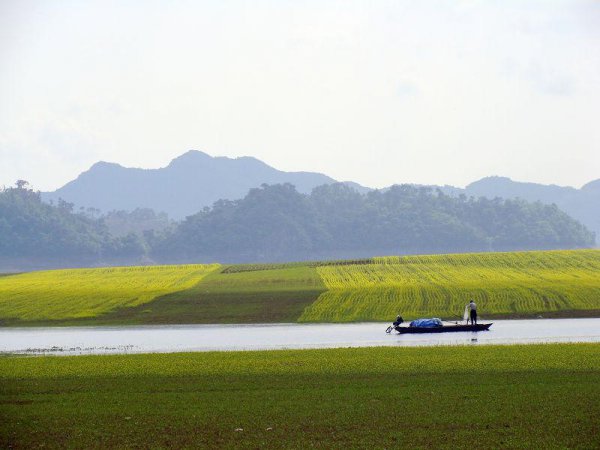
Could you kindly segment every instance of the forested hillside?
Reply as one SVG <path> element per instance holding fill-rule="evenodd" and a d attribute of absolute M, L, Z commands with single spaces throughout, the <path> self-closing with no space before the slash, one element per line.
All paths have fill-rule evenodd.
<path fill-rule="evenodd" d="M 267 185 L 249 191 L 245 198 L 235 201 L 222 200 L 179 223 L 170 222 L 167 217 L 148 210 L 138 210 L 131 213 L 113 212 L 97 217 L 97 210 L 74 210 L 72 204 L 59 200 L 57 205 L 42 203 L 40 195 L 22 184 L 0 192 L 0 271 L 16 271 L 40 268 L 150 263 L 297 261 L 304 260 L 358 258 L 395 254 L 586 248 L 594 245 L 594 235 L 582 225 L 554 206 L 515 200 L 458 197 L 445 195 L 439 190 L 408 185 L 394 186 L 384 192 L 377 191 L 361 194 L 344 184 L 324 185 L 314 189 L 310 195 L 300 194 L 291 184 Z"/>
<path fill-rule="evenodd" d="M 60 198 L 73 204 L 77 210 L 82 207 L 105 215 L 115 210 L 119 212 L 106 220 L 107 225 L 119 235 L 140 228 L 130 219 L 139 220 L 146 228 L 151 220 L 155 224 L 155 230 L 167 228 L 168 222 L 158 215 L 165 212 L 171 219 L 182 220 L 221 199 L 236 200 L 243 198 L 251 188 L 256 188 L 264 184 L 272 185 L 290 183 L 302 194 L 310 194 L 315 187 L 337 183 L 333 178 L 323 174 L 312 172 L 287 172 L 276 169 L 253 157 L 228 158 L 224 157 L 213 157 L 205 153 L 191 150 L 172 160 L 168 166 L 156 169 L 127 168 L 115 163 L 99 162 L 56 191 L 41 194 L 43 200 L 57 203 Z M 512 199 L 520 199 L 530 202 L 539 201 L 548 205 L 554 204 L 598 235 L 600 231 L 600 180 L 593 181 L 580 188 L 519 182 L 503 177 L 493 176 L 481 179 L 470 184 L 463 189 L 449 185 L 428 187 L 441 190 L 448 195 L 458 196 Z M 362 194 L 373 190 L 352 182 L 343 182 Z M 156 217 L 149 217 L 149 210 L 157 211 Z M 134 212 L 132 218 L 125 215 Z"/>
<path fill-rule="evenodd" d="M 153 259 L 172 262 L 217 260 L 223 262 L 280 261 L 369 257 L 373 255 L 574 248 L 591 247 L 594 242 L 594 234 L 556 207 L 517 200 L 453 197 L 428 188 L 419 188 L 407 185 L 395 186 L 384 192 L 377 191 L 361 194 L 342 184 L 325 185 L 314 189 L 311 195 L 301 195 L 290 184 L 253 188 L 244 199 L 236 201 L 221 201 L 182 222 L 173 232 L 153 247 Z"/>
<path fill-rule="evenodd" d="M 19 181 L 17 187 L 0 191 L 0 270 L 9 271 L 43 268 L 122 263 L 140 259 L 148 251 L 140 236 L 133 233 L 118 237 L 112 236 L 103 222 L 83 213 L 74 213 L 72 204 L 59 200 L 57 206 L 41 202 L 40 193 L 27 188 L 27 182 Z"/>
<path fill-rule="evenodd" d="M 555 204 L 562 210 L 583 224 L 598 236 L 600 232 L 600 179 L 588 183 L 579 189 L 553 185 L 546 185 L 534 183 L 518 182 L 505 177 L 486 177 L 467 186 L 463 192 L 468 196 L 493 198 L 498 197 L 509 199 L 519 198 L 530 202 L 537 201 L 547 204 Z"/>

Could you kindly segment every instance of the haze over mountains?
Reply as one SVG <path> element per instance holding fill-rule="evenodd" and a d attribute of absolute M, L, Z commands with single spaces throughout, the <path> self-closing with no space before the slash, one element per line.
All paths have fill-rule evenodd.
<path fill-rule="evenodd" d="M 308 194 L 317 186 L 336 183 L 334 179 L 324 174 L 311 172 L 286 172 L 278 170 L 253 157 L 230 158 L 224 157 L 213 157 L 203 152 L 191 150 L 175 159 L 166 167 L 157 169 L 126 168 L 114 163 L 98 162 L 76 179 L 55 191 L 42 194 L 43 200 L 57 202 L 59 197 L 80 207 L 92 207 L 105 212 L 113 210 L 133 210 L 137 208 L 150 208 L 160 212 L 165 212 L 172 218 L 178 220 L 195 213 L 221 199 L 236 200 L 244 197 L 250 189 L 266 184 L 290 183 L 295 186 L 298 192 Z M 469 185 L 464 189 L 448 186 L 438 186 L 445 194 L 493 198 L 516 198 L 556 205 L 600 236 L 600 179 L 591 182 L 579 189 L 574 188 L 513 181 L 505 177 L 486 177 Z M 370 189 L 355 183 L 344 183 L 363 193 Z"/>
<path fill-rule="evenodd" d="M 0 272 L 18 272 L 43 268 L 212 262 L 241 263 L 352 259 L 386 255 L 589 248 L 594 246 L 594 234 L 556 206 L 522 200 L 493 199 L 446 195 L 441 190 L 407 185 L 395 185 L 385 190 L 373 190 L 363 194 L 342 183 L 318 186 L 309 194 L 300 194 L 290 183 L 267 185 L 250 189 L 243 199 L 219 201 L 180 222 L 170 223 L 150 209 L 137 209 L 132 212 L 113 212 L 97 217 L 94 211 L 73 210 L 73 204 L 62 200 L 55 205 L 44 203 L 39 194 L 20 182 L 16 187 L 0 190 Z"/>
<path fill-rule="evenodd" d="M 165 168 L 148 170 L 126 168 L 116 164 L 98 163 L 56 192 L 43 194 L 30 189 L 22 179 L 15 188 L 0 189 L 0 271 L 19 271 L 45 268 L 165 263 L 218 262 L 273 262 L 361 258 L 389 254 L 460 253 L 464 252 L 588 248 L 596 244 L 593 231 L 600 235 L 599 217 L 600 181 L 589 183 L 581 189 L 513 182 L 507 178 L 487 177 L 462 189 L 448 186 L 395 185 L 385 189 L 371 190 L 354 183 L 339 183 L 324 174 L 305 172 L 289 173 L 277 170 L 254 158 L 215 158 L 201 152 L 191 151 L 175 159 Z"/>
<path fill-rule="evenodd" d="M 172 219 L 181 219 L 196 212 L 220 199 L 236 199 L 244 197 L 250 189 L 265 184 L 292 183 L 300 193 L 309 193 L 316 186 L 334 183 L 333 179 L 323 174 L 307 172 L 284 172 L 273 168 L 253 157 L 242 157 L 233 159 L 225 157 L 213 157 L 203 152 L 191 150 L 174 159 L 167 167 L 155 169 L 126 168 L 116 163 L 98 162 L 77 178 L 54 192 L 42 194 L 43 199 L 57 201 L 61 198 L 78 206 L 93 207 L 105 212 L 113 210 L 133 210 L 137 208 L 150 208 L 160 212 L 166 212 Z"/>
<path fill-rule="evenodd" d="M 519 198 L 529 201 L 539 201 L 546 204 L 555 204 L 569 215 L 578 220 L 596 234 L 597 241 L 600 237 L 600 179 L 589 182 L 579 189 L 554 185 L 545 185 L 533 183 L 512 181 L 509 177 L 487 177 L 468 185 L 463 191 L 468 196 L 494 198 L 498 197 L 510 199 Z"/>

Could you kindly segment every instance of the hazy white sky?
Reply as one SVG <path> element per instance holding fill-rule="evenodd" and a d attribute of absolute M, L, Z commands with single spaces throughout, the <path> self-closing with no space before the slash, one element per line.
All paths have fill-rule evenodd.
<path fill-rule="evenodd" d="M 54 190 L 99 160 L 116 162 L 129 167 L 159 168 L 190 148 L 225 157 L 252 155 L 280 169 L 320 171 L 340 180 L 352 180 L 375 188 L 405 182 L 464 185 L 486 175 L 505 175 L 517 180 L 577 186 L 600 177 L 600 2 L 596 1 L 325 1 L 67 1 L 0 0 L 0 186 L 24 177 L 40 190 Z"/>

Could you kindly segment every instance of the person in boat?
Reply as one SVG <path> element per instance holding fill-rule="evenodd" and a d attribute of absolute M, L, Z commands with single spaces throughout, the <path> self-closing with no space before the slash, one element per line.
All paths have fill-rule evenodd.
<path fill-rule="evenodd" d="M 395 327 L 398 326 L 404 322 L 402 317 L 399 314 L 396 319 L 393 323 L 394 328 Z"/>
<path fill-rule="evenodd" d="M 477 307 L 474 301 L 472 299 L 467 306 L 467 307 L 469 311 L 469 316 L 471 324 L 473 325 L 477 324 Z M 467 325 L 469 321 L 467 319 Z"/>

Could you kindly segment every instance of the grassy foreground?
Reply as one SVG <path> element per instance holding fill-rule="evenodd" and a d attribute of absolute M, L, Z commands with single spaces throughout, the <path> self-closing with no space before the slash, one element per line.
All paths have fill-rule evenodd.
<path fill-rule="evenodd" d="M 337 448 L 596 448 L 600 445 L 600 346 L 596 344 L 415 348 L 375 348 L 320 350 L 70 357 L 0 358 L 0 448 L 66 448 L 146 447 Z"/>
<path fill-rule="evenodd" d="M 472 297 L 477 301 L 481 317 L 522 317 L 543 315 L 547 317 L 600 316 L 600 250 L 462 254 L 373 258 L 355 261 L 330 261 L 306 263 L 238 265 L 231 266 L 199 265 L 65 270 L 38 272 L 0 277 L 0 325 L 92 325 L 200 323 L 322 322 L 388 321 L 399 313 L 407 319 L 425 316 L 437 316 L 448 319 L 462 314 L 464 306 Z"/>

